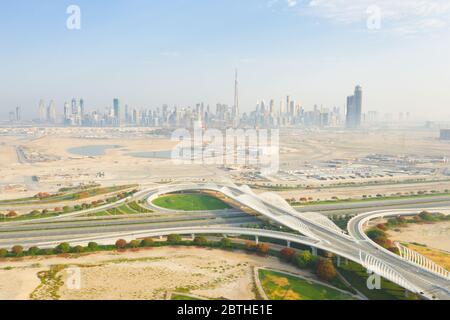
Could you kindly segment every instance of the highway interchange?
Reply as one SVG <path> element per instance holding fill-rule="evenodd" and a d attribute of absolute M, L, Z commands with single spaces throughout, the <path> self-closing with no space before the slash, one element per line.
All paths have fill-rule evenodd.
<path fill-rule="evenodd" d="M 376 207 L 376 212 L 365 203 L 360 202 L 308 207 L 293 209 L 284 200 L 273 194 L 255 194 L 247 187 L 232 185 L 196 184 L 182 184 L 156 187 L 142 190 L 131 197 L 114 204 L 107 204 L 107 208 L 119 206 L 127 201 L 145 200 L 147 208 L 153 208 L 157 212 L 150 215 L 142 215 L 121 217 L 86 217 L 92 210 L 81 211 L 57 217 L 10 223 L 0 223 L 0 247 L 10 247 L 14 245 L 49 247 L 53 247 L 62 242 L 68 242 L 72 245 L 86 245 L 90 240 L 103 244 L 112 244 L 119 238 L 129 240 L 151 236 L 162 236 L 174 233 L 186 235 L 201 234 L 218 234 L 262 236 L 286 241 L 286 244 L 297 243 L 332 252 L 339 256 L 356 262 L 398 284 L 429 299 L 450 299 L 450 280 L 440 276 L 384 250 L 368 239 L 362 230 L 365 218 L 379 215 L 380 209 L 386 209 L 382 215 L 391 216 L 416 214 L 423 209 L 439 208 L 441 212 L 450 207 L 450 201 L 444 198 L 420 203 L 416 198 L 408 201 L 395 200 L 388 202 L 376 201 L 370 202 L 370 206 Z M 186 191 L 214 192 L 235 202 L 235 209 L 207 212 L 186 213 L 156 208 L 152 205 L 152 200 L 167 193 Z M 348 227 L 348 235 L 323 216 L 344 213 L 362 213 L 350 221 Z M 293 230 L 302 235 L 251 228 L 247 226 L 256 226 L 261 223 L 260 217 L 270 220 Z M 241 208 L 250 208 L 260 216 L 259 218 L 244 213 Z M 406 206 L 407 210 L 398 209 Z M 103 208 L 97 208 L 93 211 L 98 211 Z M 381 204 L 388 205 L 380 208 Z"/>

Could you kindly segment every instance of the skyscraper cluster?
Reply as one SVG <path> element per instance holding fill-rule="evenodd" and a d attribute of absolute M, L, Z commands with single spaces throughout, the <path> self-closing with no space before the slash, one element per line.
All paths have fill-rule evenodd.
<path fill-rule="evenodd" d="M 232 106 L 219 103 L 214 107 L 199 102 L 195 107 L 182 107 L 178 106 L 170 107 L 166 104 L 155 109 L 144 109 L 132 107 L 128 105 L 123 106 L 118 98 L 112 99 L 112 105 L 103 112 L 98 111 L 86 112 L 84 99 L 72 99 L 70 104 L 65 102 L 62 121 L 58 122 L 56 112 L 56 106 L 53 100 L 47 106 L 44 100 L 40 101 L 38 106 L 39 118 L 39 123 L 61 123 L 68 126 L 131 126 L 191 128 L 200 124 L 204 127 L 222 129 L 244 127 L 249 128 L 314 127 L 336 127 L 344 124 L 339 107 L 334 107 L 330 109 L 315 105 L 311 110 L 305 110 L 302 105 L 290 96 L 276 103 L 274 99 L 270 99 L 268 103 L 263 100 L 258 101 L 255 109 L 248 113 L 241 113 L 239 104 L 238 77 L 236 70 L 234 86 L 234 100 Z M 361 86 L 356 86 L 354 95 L 347 97 L 347 103 L 345 124 L 347 128 L 352 129 L 361 127 L 362 115 L 362 90 Z M 20 114 L 14 117 L 20 119 Z"/>
<path fill-rule="evenodd" d="M 49 123 L 57 123 L 56 105 L 54 101 L 52 99 L 49 103 L 47 107 L 44 100 L 40 100 L 39 105 L 39 111 L 38 109 L 39 115 L 39 121 L 42 123 L 48 122 Z"/>

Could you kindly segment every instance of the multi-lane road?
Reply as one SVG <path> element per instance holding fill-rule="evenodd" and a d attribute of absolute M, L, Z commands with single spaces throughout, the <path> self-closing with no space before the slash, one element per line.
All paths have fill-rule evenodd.
<path fill-rule="evenodd" d="M 152 200 L 166 193 L 185 191 L 202 191 L 215 192 L 229 199 L 239 207 L 252 209 L 261 216 L 298 232 L 304 236 L 292 234 L 245 228 L 241 226 L 258 224 L 259 220 L 238 210 L 211 212 L 198 212 L 195 216 L 184 213 L 175 214 L 169 210 L 162 210 L 159 217 L 143 217 L 112 219 L 88 219 L 81 217 L 87 212 L 80 212 L 66 216 L 9 224 L 0 224 L 0 248 L 18 244 L 28 247 L 36 245 L 41 247 L 52 246 L 59 242 L 69 242 L 73 244 L 84 244 L 88 241 L 110 242 L 122 237 L 128 239 L 150 236 L 160 236 L 172 233 L 189 234 L 213 234 L 217 233 L 230 234 L 264 235 L 289 242 L 297 242 L 325 250 L 359 263 L 386 278 L 414 292 L 419 293 L 428 298 L 450 299 L 450 280 L 443 278 L 428 270 L 412 264 L 398 256 L 386 252 L 365 237 L 362 231 L 362 225 L 367 217 L 363 213 L 349 222 L 348 234 L 343 232 L 322 214 L 313 211 L 332 212 L 354 210 L 361 212 L 369 212 L 367 203 L 348 203 L 317 207 L 311 206 L 295 210 L 279 197 L 268 193 L 256 195 L 249 188 L 231 185 L 197 184 L 171 185 L 141 191 L 128 200 L 147 199 L 147 206 L 152 206 Z M 449 201 L 444 198 L 432 203 L 419 203 L 420 199 L 410 199 L 411 202 L 397 201 L 388 203 L 388 208 L 395 207 L 412 206 L 407 210 L 388 209 L 386 216 L 392 215 L 418 213 L 422 208 L 439 207 Z M 381 201 L 372 201 L 369 205 L 380 207 Z"/>

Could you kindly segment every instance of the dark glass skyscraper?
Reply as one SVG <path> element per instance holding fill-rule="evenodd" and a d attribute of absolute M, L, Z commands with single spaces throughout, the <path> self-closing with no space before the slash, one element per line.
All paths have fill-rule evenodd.
<path fill-rule="evenodd" d="M 354 96 L 347 96 L 347 105 L 346 124 L 347 128 L 358 128 L 361 126 L 362 110 L 362 87 L 358 85 L 355 89 Z"/>

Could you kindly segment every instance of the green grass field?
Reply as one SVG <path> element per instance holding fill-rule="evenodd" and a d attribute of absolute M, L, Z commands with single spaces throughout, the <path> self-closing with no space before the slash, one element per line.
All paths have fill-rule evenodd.
<path fill-rule="evenodd" d="M 326 286 L 300 278 L 268 270 L 259 270 L 259 275 L 262 286 L 270 300 L 353 300 L 352 296 Z"/>
<path fill-rule="evenodd" d="M 176 300 L 180 301 L 187 300 L 193 301 L 194 300 L 200 300 L 200 299 L 185 295 L 179 294 L 172 294 L 171 296 L 171 300 Z"/>
<path fill-rule="evenodd" d="M 111 216 L 122 215 L 128 215 L 139 214 L 152 213 L 153 211 L 145 208 L 141 206 L 136 202 L 134 201 L 135 202 L 126 203 L 116 208 L 114 208 L 89 214 L 88 216 L 95 216 L 97 217 L 111 215 Z"/>
<path fill-rule="evenodd" d="M 381 290 L 369 290 L 367 284 L 367 280 L 369 276 L 366 271 L 363 267 L 353 262 L 350 262 L 346 265 L 342 265 L 339 269 L 339 271 L 342 275 L 352 286 L 363 294 L 371 300 L 418 300 L 419 298 L 416 294 L 409 293 L 407 298 L 405 295 L 405 290 L 399 286 L 381 277 Z"/>
<path fill-rule="evenodd" d="M 153 201 L 153 204 L 162 208 L 174 210 L 189 211 L 195 211 L 218 210 L 230 208 L 227 204 L 218 199 L 208 195 L 200 194 L 174 194 L 160 197 Z"/>

